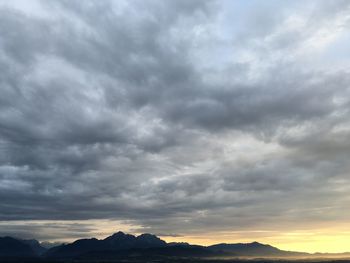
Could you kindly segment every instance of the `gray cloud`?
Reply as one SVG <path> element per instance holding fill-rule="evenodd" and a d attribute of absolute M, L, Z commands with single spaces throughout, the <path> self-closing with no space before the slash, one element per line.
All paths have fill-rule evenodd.
<path fill-rule="evenodd" d="M 343 211 L 347 203 L 349 136 L 349 92 L 348 61 L 324 66 L 322 55 L 343 36 L 348 34 L 348 3 L 340 1 L 316 3 L 311 1 L 306 6 L 302 2 L 274 3 L 265 7 L 239 5 L 234 7 L 224 1 L 87 1 L 39 1 L 41 9 L 34 13 L 23 6 L 0 5 L 0 198 L 0 220 L 72 220 L 105 219 L 127 220 L 142 230 L 176 236 L 208 230 L 224 230 L 262 226 L 268 228 L 277 221 L 290 222 L 302 214 L 304 222 L 348 219 L 349 214 Z M 34 233 L 44 240 L 64 238 L 48 227 L 29 224 L 16 229 L 10 223 L 0 225 L 0 233 L 30 236 Z M 64 234 L 70 237 L 82 237 L 95 230 L 84 225 L 81 229 L 67 223 Z M 230 12 L 237 12 L 242 11 L 242 18 L 231 21 Z"/>

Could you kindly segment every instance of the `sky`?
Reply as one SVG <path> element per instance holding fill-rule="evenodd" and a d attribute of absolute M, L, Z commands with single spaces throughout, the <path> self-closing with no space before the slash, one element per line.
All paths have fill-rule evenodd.
<path fill-rule="evenodd" d="M 301 1 L 161 0 L 88 0 L 84 1 L 74 0 L 0 0 L 0 234 L 24 238 L 36 238 L 42 241 L 71 241 L 79 238 L 94 237 L 102 238 L 120 230 L 134 234 L 146 232 L 156 234 L 168 241 L 186 241 L 197 244 L 231 243 L 257 241 L 290 250 L 332 252 L 350 251 L 350 73 L 350 1 L 334 0 Z"/>

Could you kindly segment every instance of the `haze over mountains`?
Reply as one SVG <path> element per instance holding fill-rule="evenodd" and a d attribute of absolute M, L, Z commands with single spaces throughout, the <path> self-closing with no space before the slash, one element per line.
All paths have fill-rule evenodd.
<path fill-rule="evenodd" d="M 64 244 L 47 249 L 40 244 L 37 240 L 23 240 L 10 237 L 0 237 L 0 259 L 34 258 L 55 259 L 107 259 L 109 260 L 125 258 L 134 258 L 145 257 L 149 258 L 168 257 L 194 258 L 221 257 L 305 257 L 319 256 L 324 254 L 311 254 L 299 252 L 285 251 L 272 246 L 256 242 L 248 243 L 226 244 L 225 243 L 208 246 L 191 245 L 186 243 L 168 243 L 156 236 L 151 234 L 142 234 L 138 236 L 123 233 L 119 232 L 100 240 L 95 238 L 85 239 L 80 239 L 68 244 Z"/>

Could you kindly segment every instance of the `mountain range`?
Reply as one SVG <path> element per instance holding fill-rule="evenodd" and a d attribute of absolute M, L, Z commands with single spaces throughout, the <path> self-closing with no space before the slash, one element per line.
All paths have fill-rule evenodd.
<path fill-rule="evenodd" d="M 82 260 L 87 259 L 106 260 L 136 258 L 179 257 L 186 258 L 219 257 L 307 257 L 327 255 L 337 255 L 335 254 L 310 254 L 306 253 L 281 250 L 275 247 L 257 242 L 247 243 L 225 244 L 224 243 L 207 246 L 191 245 L 187 243 L 168 243 L 156 236 L 151 234 L 142 234 L 138 236 L 118 232 L 108 237 L 100 240 L 95 238 L 87 239 L 80 239 L 68 244 L 64 244 L 47 249 L 40 244 L 37 240 L 26 240 L 9 237 L 0 237 L 0 259 L 22 258 L 65 259 L 75 259 Z M 341 254 L 345 256 L 350 256 L 350 254 Z"/>

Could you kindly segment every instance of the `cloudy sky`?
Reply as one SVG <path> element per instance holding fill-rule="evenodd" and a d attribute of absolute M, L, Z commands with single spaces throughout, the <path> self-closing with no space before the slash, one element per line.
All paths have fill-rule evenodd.
<path fill-rule="evenodd" d="M 65 241 L 94 236 L 101 238 L 119 230 L 135 233 L 151 232 L 169 241 L 188 241 L 199 244 L 260 241 L 283 248 L 304 251 L 350 251 L 350 162 L 350 0 L 307 1 L 155 0 L 110 1 L 76 0 L 30 1 L 0 0 L 0 234 L 49 241 Z"/>

